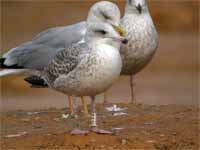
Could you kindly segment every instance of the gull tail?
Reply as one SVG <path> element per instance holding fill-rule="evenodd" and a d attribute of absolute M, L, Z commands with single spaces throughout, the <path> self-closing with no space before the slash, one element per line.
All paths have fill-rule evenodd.
<path fill-rule="evenodd" d="M 5 61 L 5 58 L 0 58 L 0 68 L 4 68 L 3 67 Z"/>
<path fill-rule="evenodd" d="M 43 78 L 39 76 L 35 75 L 31 76 L 30 76 L 24 79 L 24 80 L 30 84 L 31 84 L 31 87 L 34 88 L 47 88 L 48 86 Z"/>
<path fill-rule="evenodd" d="M 2 70 L 0 70 L 0 77 L 2 77 L 12 75 L 22 74 L 22 73 L 26 72 L 26 69 L 24 69 L 16 65 L 8 66 L 4 64 L 6 60 L 6 58 L 0 58 L 0 69 L 4 69 Z"/>
<path fill-rule="evenodd" d="M 19 64 L 15 64 L 9 65 L 5 64 L 6 58 L 0 58 L 0 68 L 3 69 L 23 69 L 23 67 L 19 66 L 17 65 Z"/>
<path fill-rule="evenodd" d="M 27 71 L 25 70 L 27 69 L 3 69 L 5 70 L 1 70 L 0 73 L 0 77 L 2 77 L 12 75 L 16 75 L 21 74 Z"/>

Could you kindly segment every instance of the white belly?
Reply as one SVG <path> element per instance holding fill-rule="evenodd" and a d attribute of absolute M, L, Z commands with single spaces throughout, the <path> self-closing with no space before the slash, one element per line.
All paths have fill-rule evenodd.
<path fill-rule="evenodd" d="M 131 15 L 130 15 L 123 18 L 122 25 L 127 31 L 127 38 L 129 42 L 127 46 L 122 46 L 121 50 L 120 50 L 122 58 L 123 64 L 122 74 L 127 74 L 125 75 L 134 74 L 140 71 L 151 59 L 154 54 L 157 47 L 157 34 L 155 28 L 151 19 L 150 16 L 143 16 L 135 17 Z M 137 20 L 136 22 L 133 20 Z"/>
<path fill-rule="evenodd" d="M 113 47 L 106 45 L 102 45 L 97 48 L 100 50 L 94 51 L 90 56 L 89 54 L 87 59 L 86 59 L 73 71 L 70 74 L 61 76 L 60 78 L 55 81 L 56 87 L 56 89 L 70 95 L 81 96 L 87 96 L 100 94 L 106 90 L 111 87 L 114 82 L 119 76 L 121 72 L 122 64 L 121 58 L 119 52 Z"/>

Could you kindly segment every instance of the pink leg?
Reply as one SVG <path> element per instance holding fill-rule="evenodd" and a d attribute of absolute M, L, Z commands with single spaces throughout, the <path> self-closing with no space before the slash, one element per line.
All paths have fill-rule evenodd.
<path fill-rule="evenodd" d="M 134 76 L 132 75 L 130 76 L 130 80 L 131 94 L 131 103 L 134 104 L 136 103 L 135 96 L 135 91 L 134 86 L 135 88 L 134 81 Z"/>
<path fill-rule="evenodd" d="M 109 105 L 108 96 L 108 92 L 107 90 L 104 94 L 104 99 L 103 104 L 104 106 Z"/>
<path fill-rule="evenodd" d="M 100 129 L 97 127 L 91 127 L 91 132 L 93 132 L 99 134 L 105 134 L 110 135 L 114 134 L 114 132 L 106 130 Z"/>
<path fill-rule="evenodd" d="M 68 96 L 68 99 L 70 110 L 71 115 L 74 115 L 74 111 L 73 100 L 72 96 Z"/>
<path fill-rule="evenodd" d="M 98 134 L 113 134 L 113 132 L 100 129 L 97 127 L 96 116 L 96 108 L 95 101 L 95 97 L 91 97 L 92 101 L 91 102 L 91 116 L 92 114 L 91 118 L 92 116 L 91 121 L 91 132 L 94 132 Z"/>
<path fill-rule="evenodd" d="M 86 131 L 78 129 L 73 129 L 75 130 L 72 130 L 70 134 L 73 135 L 86 135 L 90 132 L 88 131 Z"/>

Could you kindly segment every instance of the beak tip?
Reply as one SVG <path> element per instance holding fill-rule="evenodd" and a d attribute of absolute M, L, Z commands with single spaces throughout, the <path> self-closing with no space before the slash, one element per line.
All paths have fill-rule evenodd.
<path fill-rule="evenodd" d="M 121 42 L 124 44 L 128 44 L 128 40 L 126 39 L 125 39 Z"/>

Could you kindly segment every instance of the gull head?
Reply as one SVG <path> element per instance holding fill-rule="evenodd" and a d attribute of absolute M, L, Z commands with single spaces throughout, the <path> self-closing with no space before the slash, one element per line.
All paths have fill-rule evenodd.
<path fill-rule="evenodd" d="M 127 8 L 128 12 L 131 12 L 137 14 L 142 14 L 146 12 L 148 12 L 148 8 L 146 0 L 127 0 L 127 5 L 126 10 Z"/>
<path fill-rule="evenodd" d="M 88 25 L 90 23 L 96 23 L 100 22 L 109 23 L 109 24 L 118 26 L 120 22 L 120 18 L 121 16 L 120 11 L 117 5 L 111 2 L 107 1 L 101 1 L 96 3 L 91 7 L 91 8 L 88 15 L 87 21 Z"/>
<path fill-rule="evenodd" d="M 128 41 L 125 37 L 125 34 L 122 34 L 122 32 L 125 32 L 123 28 L 120 28 L 120 30 L 111 25 L 107 23 L 92 23 L 88 25 L 85 38 L 87 42 L 93 42 L 101 44 L 107 44 L 116 47 L 118 44 L 117 49 L 121 43 L 126 44 L 128 43 Z"/>

